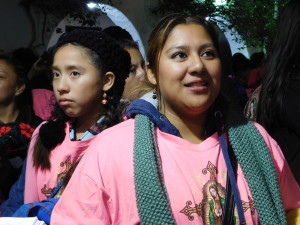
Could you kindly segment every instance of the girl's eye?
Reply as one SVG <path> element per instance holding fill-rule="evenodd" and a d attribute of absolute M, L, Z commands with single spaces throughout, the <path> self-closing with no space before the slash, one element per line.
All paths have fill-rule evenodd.
<path fill-rule="evenodd" d="M 55 78 L 59 77 L 59 73 L 55 72 L 51 73 L 53 74 L 53 78 Z"/>
<path fill-rule="evenodd" d="M 182 59 L 187 57 L 187 55 L 185 53 L 181 52 L 177 52 L 173 54 L 172 57 L 174 59 Z"/>
<path fill-rule="evenodd" d="M 80 73 L 76 71 L 72 71 L 71 74 L 73 76 L 79 76 L 80 74 Z"/>

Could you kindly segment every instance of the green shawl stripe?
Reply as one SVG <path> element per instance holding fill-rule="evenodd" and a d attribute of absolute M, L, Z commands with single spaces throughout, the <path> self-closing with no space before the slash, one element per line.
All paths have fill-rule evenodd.
<path fill-rule="evenodd" d="M 134 174 L 136 195 L 138 210 L 141 222 L 141 224 L 146 225 L 146 224 L 157 225 L 175 224 L 171 210 L 168 195 L 164 184 L 158 152 L 154 132 L 154 125 L 147 116 L 141 115 L 136 115 L 135 126 L 134 160 Z"/>
<path fill-rule="evenodd" d="M 282 202 L 280 189 L 276 171 L 270 154 L 270 151 L 259 131 L 252 122 L 248 121 L 246 124 L 229 128 L 229 134 L 228 134 L 230 142 L 234 150 L 235 154 L 249 185 L 258 213 L 261 224 L 265 225 L 278 224 L 286 224 L 284 208 Z"/>

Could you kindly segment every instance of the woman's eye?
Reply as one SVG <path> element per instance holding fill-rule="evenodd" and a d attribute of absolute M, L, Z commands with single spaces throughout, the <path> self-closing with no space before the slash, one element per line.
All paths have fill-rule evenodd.
<path fill-rule="evenodd" d="M 201 56 L 206 57 L 211 57 L 211 58 L 216 56 L 216 53 L 215 52 L 211 50 L 208 50 L 204 52 L 201 54 Z"/>
<path fill-rule="evenodd" d="M 135 74 L 136 72 L 136 68 L 135 67 L 131 67 L 130 72 L 130 74 Z"/>
<path fill-rule="evenodd" d="M 185 53 L 181 52 L 177 52 L 173 54 L 172 57 L 172 58 L 176 59 L 180 59 L 188 57 L 187 56 Z"/>

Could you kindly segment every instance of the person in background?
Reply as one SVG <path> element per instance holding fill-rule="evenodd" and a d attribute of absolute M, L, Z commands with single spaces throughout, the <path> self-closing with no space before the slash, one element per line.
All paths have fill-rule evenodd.
<path fill-rule="evenodd" d="M 248 99 L 247 89 L 247 85 L 249 74 L 252 68 L 251 61 L 245 56 L 241 53 L 237 52 L 239 53 L 235 53 L 232 57 L 232 61 L 233 77 L 237 84 L 238 88 L 241 98 L 241 106 L 243 109 Z"/>
<path fill-rule="evenodd" d="M 49 50 L 44 52 L 40 58 L 34 63 L 29 72 L 28 76 L 31 84 L 33 100 L 33 107 L 35 114 L 44 120 L 49 120 L 51 117 L 51 112 L 53 111 L 56 101 L 53 90 L 52 83 L 52 79 L 51 74 L 49 70 L 49 63 L 51 55 Z"/>
<path fill-rule="evenodd" d="M 145 61 L 142 56 L 137 43 L 135 42 L 129 32 L 122 28 L 118 26 L 112 26 L 104 29 L 103 32 L 107 33 L 108 34 L 113 38 L 130 54 L 131 60 L 131 67 L 129 76 L 126 80 L 126 82 L 124 90 L 122 97 L 122 99 L 126 100 L 132 100 L 136 98 L 132 96 L 135 95 L 131 92 L 134 92 L 136 87 L 138 87 L 141 81 L 142 82 L 145 78 Z"/>
<path fill-rule="evenodd" d="M 219 53 L 219 57 L 221 61 L 222 67 L 222 75 L 221 79 L 222 87 L 222 93 L 231 103 L 231 105 L 235 105 L 236 110 L 242 111 L 244 102 L 242 97 L 240 93 L 240 88 L 233 75 L 232 54 L 229 43 L 227 39 L 220 29 L 216 26 L 218 33 L 218 39 L 220 52 Z"/>
<path fill-rule="evenodd" d="M 282 150 L 285 157 L 289 164 L 298 184 L 300 184 L 300 108 L 300 51 L 300 1 L 293 0 L 288 3 L 280 14 L 279 25 L 272 45 L 267 54 L 266 66 L 259 98 L 257 110 L 257 121 L 263 125 L 270 134 L 278 143 Z"/>
<path fill-rule="evenodd" d="M 22 60 L 22 65 L 25 64 L 24 69 L 26 70 L 28 82 L 31 86 L 27 85 L 27 89 L 32 91 L 27 95 L 32 95 L 32 106 L 34 114 L 43 120 L 48 120 L 51 116 L 51 112 L 56 101 L 52 90 L 51 77 L 48 70 L 49 65 L 47 65 L 49 54 L 47 51 L 41 57 L 37 59 L 33 52 L 28 49 L 21 48 L 12 52 L 19 60 Z M 25 181 L 26 161 L 24 161 L 22 170 L 18 180 L 12 186 L 9 191 L 8 199 L 3 202 L 0 206 L 0 217 L 12 216 L 15 211 L 24 203 L 24 191 Z"/>
<path fill-rule="evenodd" d="M 85 154 L 74 173 L 59 202 L 54 208 L 51 220 L 54 225 L 109 224 L 210 224 L 210 221 L 220 221 L 224 224 L 286 224 L 286 212 L 290 221 L 295 219 L 295 212 L 299 212 L 300 204 L 300 190 L 277 144 L 260 125 L 246 120 L 242 115 L 233 111 L 225 98 L 220 94 L 222 69 L 219 54 L 218 38 L 214 26 L 203 18 L 197 16 L 192 17 L 181 14 L 171 14 L 161 20 L 149 35 L 147 57 L 147 79 L 152 88 L 156 90 L 152 96 L 158 100 L 158 109 L 145 100 L 137 99 L 131 103 L 126 112 L 129 119 L 97 135 L 97 146 Z M 213 197 L 219 204 L 215 215 L 211 214 L 211 201 Z M 215 187 L 214 197 L 211 191 L 211 186 Z M 220 199 L 225 199 L 224 205 Z"/>
<path fill-rule="evenodd" d="M 27 155 L 27 150 L 30 139 L 34 130 L 42 121 L 39 117 L 35 116 L 32 107 L 32 99 L 30 93 L 30 89 L 27 82 L 27 70 L 19 60 L 12 54 L 1 53 L 0 56 L 0 203 L 1 203 L 8 198 L 10 188 L 18 178 L 22 169 L 23 162 Z"/>

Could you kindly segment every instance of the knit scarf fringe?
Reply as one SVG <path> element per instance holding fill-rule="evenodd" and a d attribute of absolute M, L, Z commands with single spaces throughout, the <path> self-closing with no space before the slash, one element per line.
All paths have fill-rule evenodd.
<path fill-rule="evenodd" d="M 236 155 L 238 161 L 248 182 L 258 213 L 260 222 L 263 225 L 279 224 L 286 225 L 285 214 L 276 173 L 269 150 L 256 127 L 250 122 L 237 126 L 229 126 L 229 139 Z M 176 224 L 171 211 L 169 199 L 164 182 L 155 136 L 154 125 L 147 116 L 139 114 L 135 118 L 134 166 L 134 175 L 137 205 L 140 218 L 141 224 L 145 225 L 160 224 Z"/>

